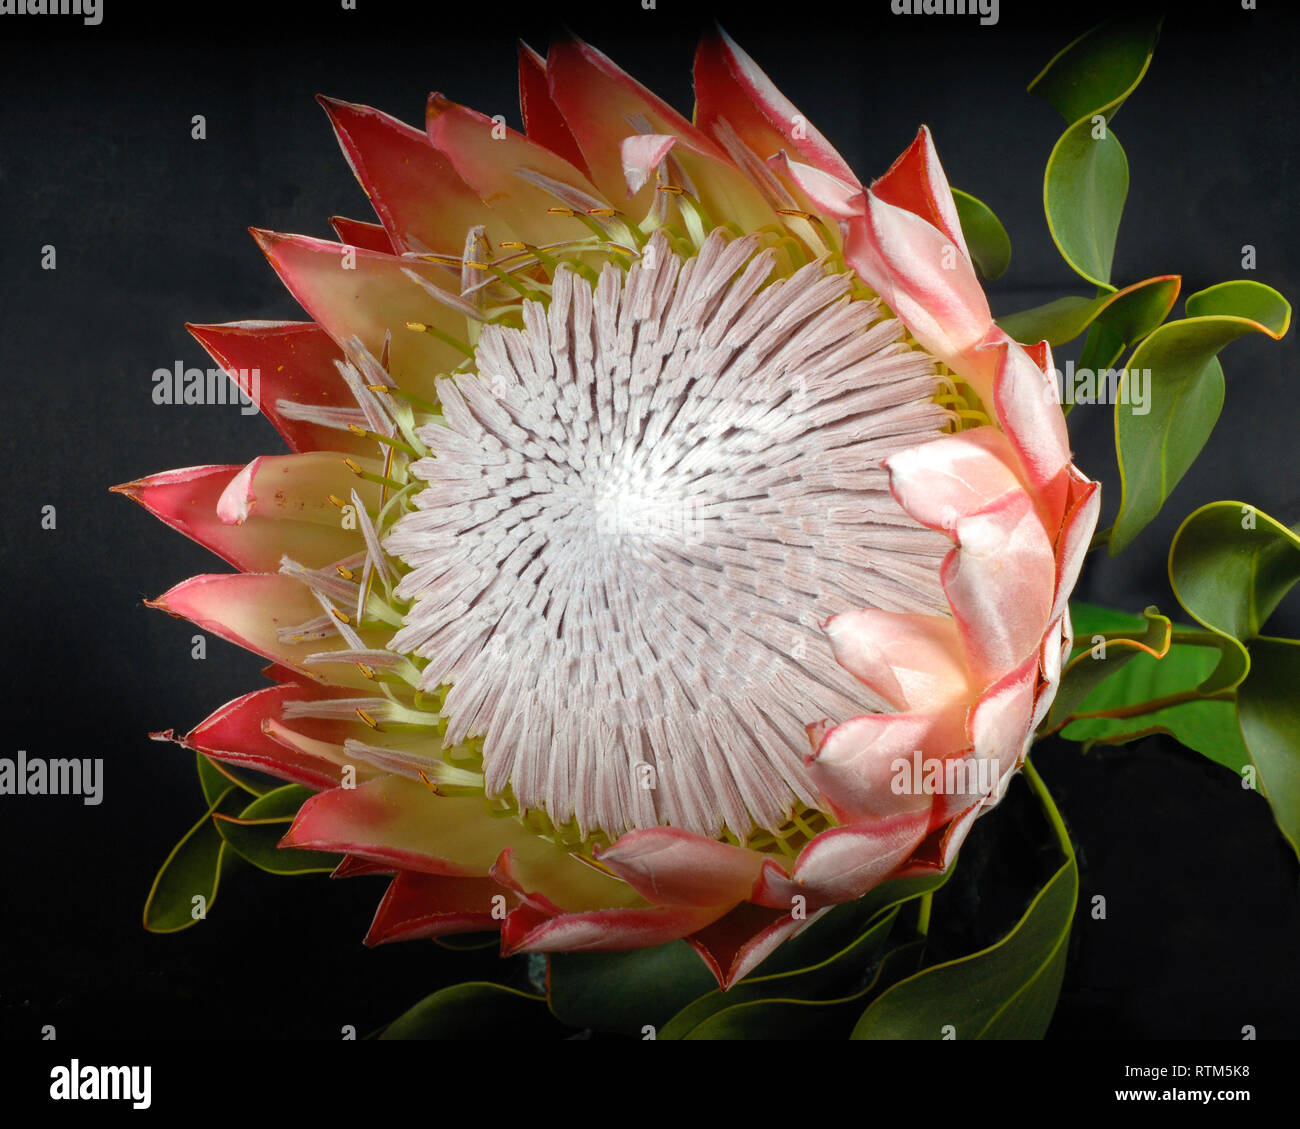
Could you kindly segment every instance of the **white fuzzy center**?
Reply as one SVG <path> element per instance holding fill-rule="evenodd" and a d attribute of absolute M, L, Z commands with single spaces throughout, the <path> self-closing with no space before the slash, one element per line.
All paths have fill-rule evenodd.
<path fill-rule="evenodd" d="M 805 766 L 807 722 L 853 716 L 882 706 L 834 661 L 820 626 L 831 614 L 860 607 L 931 613 L 945 609 L 937 569 L 949 542 L 906 518 L 888 491 L 882 457 L 937 435 L 945 413 L 933 403 L 936 369 L 874 301 L 851 300 L 849 278 L 815 263 L 765 286 L 774 262 L 752 239 L 729 241 L 718 232 L 684 263 L 657 236 L 629 272 L 606 266 L 596 287 L 561 267 L 549 306 L 524 302 L 524 330 L 486 326 L 475 353 L 477 373 L 439 382 L 444 418 L 419 433 L 434 454 L 413 467 L 426 486 L 384 546 L 412 567 L 397 591 L 414 604 L 390 647 L 428 659 L 422 686 L 452 685 L 445 702 L 449 742 L 482 735 L 487 791 L 511 790 L 522 809 L 543 809 L 558 826 L 574 819 L 584 833 L 671 824 L 709 835 L 779 827 L 797 807 L 817 805 Z"/>

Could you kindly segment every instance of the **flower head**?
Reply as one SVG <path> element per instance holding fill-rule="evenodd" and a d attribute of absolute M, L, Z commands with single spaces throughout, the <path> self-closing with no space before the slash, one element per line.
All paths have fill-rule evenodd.
<path fill-rule="evenodd" d="M 563 40 L 542 56 L 520 49 L 524 135 L 433 94 L 424 132 L 364 107 L 321 99 L 382 224 L 335 220 L 343 244 L 255 231 L 268 258 L 313 321 L 190 327 L 232 375 L 257 370 L 259 403 L 294 453 L 162 474 L 119 488 L 241 570 L 189 579 L 153 603 L 271 659 L 272 685 L 229 703 L 183 739 L 190 748 L 318 789 L 298 813 L 284 845 L 346 852 L 340 873 L 393 873 L 369 937 L 377 941 L 500 928 L 505 952 L 632 948 L 688 938 L 727 986 L 820 912 L 896 875 L 948 866 L 974 818 L 998 801 L 1052 700 L 1071 635 L 1066 605 L 1097 517 L 1097 487 L 1072 467 L 1062 413 L 1048 394 L 1048 347 L 1022 348 L 994 326 L 927 130 L 870 189 L 721 32 L 699 47 L 694 125 L 582 42 Z"/>

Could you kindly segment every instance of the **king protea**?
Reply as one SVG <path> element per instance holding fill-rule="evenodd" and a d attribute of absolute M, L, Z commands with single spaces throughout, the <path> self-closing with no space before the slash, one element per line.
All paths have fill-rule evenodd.
<path fill-rule="evenodd" d="M 998 802 L 1052 701 L 1072 638 L 1066 605 L 1097 519 L 1097 487 L 1073 467 L 1046 344 L 1023 348 L 994 325 L 927 129 L 869 189 L 731 40 L 719 32 L 698 48 L 692 123 L 580 40 L 519 52 L 523 135 L 434 93 L 423 131 L 367 107 L 320 99 L 381 224 L 335 219 L 342 243 L 258 230 L 253 235 L 311 321 L 190 326 L 199 341 L 258 401 L 293 453 L 167 472 L 118 488 L 240 570 L 193 577 L 151 603 L 271 660 L 270 685 L 225 705 L 181 741 L 190 749 L 314 788 L 281 845 L 346 853 L 339 873 L 392 873 L 370 942 L 500 929 L 503 951 L 619 950 L 688 939 L 726 987 L 822 912 L 892 877 L 948 867 L 976 816 Z M 962 765 L 958 787 L 918 786 L 901 764 Z"/>

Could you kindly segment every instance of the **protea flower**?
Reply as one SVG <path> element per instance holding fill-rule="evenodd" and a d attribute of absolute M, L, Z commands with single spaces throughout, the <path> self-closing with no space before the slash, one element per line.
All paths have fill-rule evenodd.
<path fill-rule="evenodd" d="M 282 845 L 345 852 L 340 872 L 393 874 L 367 940 L 376 942 L 500 928 L 503 952 L 628 949 L 687 938 L 726 987 L 818 915 L 894 876 L 948 867 L 974 819 L 997 802 L 1052 701 L 1072 637 L 1066 604 L 1097 518 L 1097 486 L 1073 468 L 1046 344 L 1025 349 L 994 326 L 927 129 L 869 189 L 731 40 L 719 32 L 698 48 L 693 124 L 579 40 L 519 53 L 524 136 L 434 93 L 423 132 L 367 107 L 321 99 L 381 225 L 335 220 L 343 244 L 255 230 L 261 248 L 312 321 L 191 326 L 193 334 L 259 401 L 293 453 L 169 472 L 119 488 L 241 570 L 191 578 L 152 603 L 270 659 L 272 684 L 225 705 L 182 740 L 185 746 L 319 790 L 299 811 Z"/>

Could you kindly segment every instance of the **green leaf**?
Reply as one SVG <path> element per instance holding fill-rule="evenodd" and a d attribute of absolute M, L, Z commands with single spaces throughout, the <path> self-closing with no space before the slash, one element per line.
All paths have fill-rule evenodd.
<path fill-rule="evenodd" d="M 1271 806 L 1279 828 L 1294 850 L 1300 855 L 1300 641 L 1257 636 L 1249 645 L 1253 666 L 1238 692 L 1237 707 L 1241 731 L 1257 771 L 1259 787 Z"/>
<path fill-rule="evenodd" d="M 1109 283 L 1116 239 L 1129 184 L 1128 163 L 1124 151 L 1108 124 L 1084 117 L 1066 130 L 1054 147 L 1048 161 L 1044 182 L 1044 207 L 1051 236 L 1068 265 L 1083 278 L 1108 291 L 1116 289 Z"/>
<path fill-rule="evenodd" d="M 1255 507 L 1235 501 L 1218 501 L 1199 508 L 1185 519 L 1171 543 L 1169 566 L 1170 584 L 1183 607 L 1201 624 L 1247 642 L 1259 634 L 1266 619 L 1300 578 L 1300 536 Z"/>
<path fill-rule="evenodd" d="M 1159 20 L 1138 19 L 1108 22 L 1086 33 L 1055 56 L 1028 87 L 1058 110 L 1070 125 L 1050 154 L 1044 181 L 1044 206 L 1051 235 L 1066 262 L 1082 277 L 1106 290 L 1113 290 L 1110 279 L 1115 244 L 1129 182 L 1128 161 L 1110 126 L 1110 120 L 1145 75 L 1159 30 Z"/>
<path fill-rule="evenodd" d="M 892 986 L 865 1010 L 851 1036 L 856 1039 L 942 1039 L 950 1026 L 958 1039 L 1042 1038 L 1050 1022 L 1063 975 L 1069 935 L 1078 893 L 1078 874 L 1075 859 L 1071 855 L 1038 894 L 1013 930 L 1004 939 L 979 953 L 924 970 Z"/>
<path fill-rule="evenodd" d="M 236 816 L 214 814 L 213 819 L 219 834 L 242 858 L 266 872 L 281 875 L 294 875 L 331 872 L 343 860 L 340 854 L 296 848 L 280 849 L 278 845 L 301 806 L 314 794 L 313 790 L 297 784 L 288 784 L 269 792 L 250 803 Z"/>
<path fill-rule="evenodd" d="M 214 825 L 213 817 L 220 811 L 234 811 L 242 801 L 242 793 L 231 785 L 220 794 L 171 851 L 156 876 L 145 903 L 143 914 L 144 927 L 151 932 L 164 933 L 176 932 L 190 927 L 198 921 L 192 914 L 194 897 L 201 896 L 205 899 L 205 912 L 209 912 L 215 902 L 227 849 L 226 845 Z"/>
<path fill-rule="evenodd" d="M 1098 113 L 1111 117 L 1141 81 L 1149 66 L 1162 22 L 1159 18 L 1128 18 L 1107 22 L 1089 30 L 1058 53 L 1029 85 L 1028 89 L 1049 102 L 1069 124 Z"/>
<path fill-rule="evenodd" d="M 1121 506 L 1108 543 L 1112 557 L 1126 547 L 1156 514 L 1203 447 L 1218 418 L 1224 398 L 1224 377 L 1216 356 L 1224 346 L 1249 332 L 1259 332 L 1278 340 L 1289 327 L 1290 307 L 1275 291 L 1251 281 L 1212 287 L 1186 299 L 1188 310 L 1214 309 L 1218 312 L 1167 323 L 1154 330 L 1130 355 L 1115 406 L 1115 434 L 1121 481 Z M 1124 391 L 1131 373 L 1151 370 L 1148 412 L 1137 414 Z M 1270 319 L 1264 323 L 1243 315 L 1263 311 Z"/>
<path fill-rule="evenodd" d="M 543 998 L 489 982 L 467 982 L 443 989 L 425 998 L 389 1025 L 379 1037 L 383 1040 L 490 1040 L 559 1039 L 567 1033 L 548 1011 Z"/>
<path fill-rule="evenodd" d="M 246 774 L 196 751 L 196 758 L 199 777 L 206 801 L 210 804 L 221 791 L 233 784 L 252 796 L 260 796 L 266 794 L 268 787 Z"/>
<path fill-rule="evenodd" d="M 1072 721 L 1061 730 L 1061 737 L 1083 743 L 1122 744 L 1156 733 L 1168 733 L 1183 745 L 1238 773 L 1249 760 L 1237 726 L 1235 710 L 1231 701 L 1198 699 L 1130 717 L 1086 718 Z M 1214 647 L 1174 645 L 1165 657 L 1158 661 L 1145 654 L 1135 654 L 1120 672 L 1100 684 L 1073 713 L 1082 714 L 1118 710 L 1138 703 L 1194 691 L 1213 675 L 1222 660 Z"/>
<path fill-rule="evenodd" d="M 766 975 L 810 968 L 824 960 L 826 954 L 839 951 L 848 945 L 884 911 L 936 891 L 945 884 L 951 873 L 951 869 L 944 872 L 884 882 L 856 900 L 834 907 L 781 946 L 750 975 Z"/>
<path fill-rule="evenodd" d="M 1066 860 L 1033 900 L 1015 927 L 999 942 L 975 954 L 922 970 L 889 988 L 864 1011 L 851 1036 L 856 1039 L 908 1038 L 925 1039 L 1009 1039 L 1042 1038 L 1050 1023 L 1063 978 L 1068 943 L 1078 896 L 1078 869 L 1073 845 L 1058 809 L 1031 761 L 1026 760 L 1021 777 L 1036 795 Z"/>
<path fill-rule="evenodd" d="M 1123 345 L 1139 341 L 1164 320 L 1172 309 L 1182 282 L 1176 274 L 1150 278 L 1113 293 L 1108 293 L 1092 299 L 1073 296 L 997 318 L 1002 329 L 1019 342 L 1031 344 L 1046 340 L 1054 347 L 1067 343 L 1096 323 Z"/>
<path fill-rule="evenodd" d="M 776 997 L 751 1000 L 724 1008 L 694 1028 L 685 1038 L 689 1040 L 782 1040 L 840 1038 L 847 1036 L 865 1004 L 915 970 L 923 956 L 924 939 L 915 939 L 886 953 L 868 983 L 856 991 L 837 999 L 821 1000 Z"/>
<path fill-rule="evenodd" d="M 1063 719 L 1079 709 L 1096 687 L 1119 672 L 1137 655 L 1144 652 L 1155 658 L 1163 657 L 1171 647 L 1172 623 L 1151 606 L 1146 610 L 1144 619 L 1124 616 L 1125 620 L 1136 619 L 1132 626 L 1101 631 L 1093 624 L 1075 625 L 1075 637 L 1078 642 L 1085 640 L 1078 654 L 1063 669 L 1057 694 L 1048 717 L 1049 728 L 1059 725 Z M 1072 621 L 1080 606 L 1072 605 Z M 1099 640 L 1105 641 L 1101 647 L 1096 646 Z"/>
<path fill-rule="evenodd" d="M 286 784 L 272 790 L 257 798 L 241 811 L 238 818 L 242 822 L 291 822 L 305 802 L 317 793 L 314 790 L 299 784 Z"/>
<path fill-rule="evenodd" d="M 205 802 L 211 808 L 230 787 L 233 782 L 217 767 L 216 763 L 201 753 L 196 752 L 196 767 Z"/>
<path fill-rule="evenodd" d="M 1263 512 L 1235 501 L 1221 501 L 1199 508 L 1184 521 L 1171 544 L 1169 567 L 1170 582 L 1181 604 L 1203 625 L 1245 647 L 1248 652 L 1247 672 L 1237 689 L 1235 717 L 1243 743 L 1244 763 L 1253 764 L 1261 791 L 1269 802 L 1281 832 L 1300 855 L 1300 658 L 1300 643 L 1259 634 L 1271 613 L 1300 578 L 1300 536 Z"/>
<path fill-rule="evenodd" d="M 648 949 L 606 953 L 554 953 L 548 957 L 548 997 L 551 1011 L 559 1021 L 572 1027 L 639 1036 L 646 1025 L 660 1030 L 676 1012 L 716 987 L 716 980 L 692 947 L 685 941 L 678 941 Z"/>
<path fill-rule="evenodd" d="M 1286 299 L 1273 288 L 1251 280 L 1232 280 L 1209 287 L 1189 296 L 1184 304 L 1187 317 L 1215 316 L 1241 319 L 1249 323 L 1251 328 L 1258 327 L 1276 339 L 1280 339 L 1288 331 L 1292 310 Z"/>
<path fill-rule="evenodd" d="M 951 189 L 956 206 L 961 227 L 974 263 L 985 280 L 992 281 L 1001 276 L 1008 267 L 1011 256 L 1011 244 L 1005 228 L 992 210 L 977 198 L 956 188 Z"/>
<path fill-rule="evenodd" d="M 696 1000 L 673 1017 L 660 1033 L 660 1039 L 733 1037 L 752 1038 L 763 1033 L 762 1021 L 766 1013 L 762 1010 L 746 1009 L 742 1006 L 758 1001 L 773 1000 L 808 1002 L 842 994 L 852 988 L 880 952 L 892 929 L 899 910 L 895 907 L 889 910 L 841 950 L 808 968 L 761 976 L 748 977 L 726 992 L 717 989 Z M 773 1037 L 789 1037 L 788 1033 L 777 1031 Z"/>

